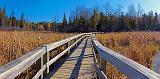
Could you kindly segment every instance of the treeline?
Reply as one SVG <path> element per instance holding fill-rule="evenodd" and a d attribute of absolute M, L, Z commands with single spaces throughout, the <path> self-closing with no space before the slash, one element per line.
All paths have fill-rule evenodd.
<path fill-rule="evenodd" d="M 122 10 L 122 6 L 117 6 L 117 9 L 110 9 L 112 8 L 108 5 L 110 4 L 106 4 L 105 6 L 104 4 L 104 11 L 100 11 L 98 8 L 90 9 L 83 6 L 79 7 L 76 8 L 75 11 L 71 12 L 73 14 L 69 17 L 69 21 L 66 25 L 65 19 L 64 17 L 63 24 L 63 28 L 67 26 L 69 27 L 67 31 L 72 32 L 90 32 L 94 31 L 107 32 L 113 32 L 130 31 L 160 31 L 160 24 L 159 20 L 160 20 L 158 13 L 156 12 L 151 11 L 147 13 L 145 13 L 143 9 L 142 9 L 140 4 L 137 5 L 137 8 L 132 4 L 129 5 L 128 8 L 127 12 L 123 12 Z"/>
<path fill-rule="evenodd" d="M 17 28 L 22 29 L 25 25 L 25 21 L 23 13 L 22 14 L 19 20 L 18 21 L 14 15 L 14 12 L 12 12 L 10 17 L 6 16 L 6 12 L 5 8 L 1 9 L 3 8 L 0 8 L 0 25 L 1 29 L 6 30 L 4 29 L 15 28 L 19 29 Z M 17 26 L 19 27 L 14 27 Z"/>
<path fill-rule="evenodd" d="M 99 9 L 99 7 L 93 8 L 93 9 L 82 6 L 76 7 L 74 11 L 71 11 L 70 15 L 71 16 L 67 17 L 64 12 L 63 21 L 57 23 L 55 19 L 55 22 L 37 22 L 39 23 L 29 22 L 25 21 L 23 12 L 18 20 L 14 15 L 14 12 L 12 12 L 10 16 L 6 16 L 5 8 L 0 8 L 0 26 L 2 30 L 32 30 L 37 31 L 41 30 L 41 31 L 45 30 L 45 31 L 64 32 L 93 32 L 97 31 L 104 32 L 112 32 L 131 31 L 160 31 L 160 27 L 159 16 L 157 12 L 149 11 L 151 12 L 146 13 L 144 12 L 139 3 L 136 8 L 133 3 L 128 6 L 128 10 L 125 12 L 123 12 L 122 7 L 123 6 L 118 5 L 116 9 L 112 10 L 114 9 L 107 3 L 103 6 L 103 9 Z"/>
<path fill-rule="evenodd" d="M 7 16 L 6 13 L 6 9 L 4 8 L 0 8 L 0 30 L 27 30 L 42 31 L 49 31 L 50 29 L 50 32 L 53 26 L 53 24 L 56 24 L 53 22 L 36 22 L 38 23 L 32 22 L 28 22 L 26 21 L 23 13 L 21 14 L 20 18 L 17 19 L 14 14 L 14 11 L 12 11 L 10 16 Z"/>

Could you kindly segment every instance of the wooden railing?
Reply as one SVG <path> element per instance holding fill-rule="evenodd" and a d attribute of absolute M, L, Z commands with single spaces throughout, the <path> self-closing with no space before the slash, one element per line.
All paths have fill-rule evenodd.
<path fill-rule="evenodd" d="M 100 33 L 95 32 L 93 33 L 85 33 L 74 36 L 57 42 L 45 45 L 43 45 L 35 49 L 19 58 L 12 61 L 5 65 L 0 67 L 0 79 L 12 79 L 18 76 L 32 65 L 35 63 L 36 63 L 36 65 L 40 67 L 40 68 L 36 74 L 35 73 L 33 79 L 44 78 L 44 74 L 45 74 L 49 73 L 50 69 L 49 71 L 50 65 L 51 65 L 63 56 L 69 54 L 72 48 L 76 46 L 77 46 L 77 44 L 81 42 L 85 37 L 90 36 L 91 36 L 92 40 L 92 50 L 94 58 L 94 66 L 96 70 L 97 76 L 97 78 L 103 79 L 107 79 L 107 76 L 105 75 L 107 71 L 106 70 L 106 62 L 109 62 L 121 72 L 125 74 L 129 79 L 160 79 L 160 74 L 159 74 L 132 60 L 124 56 L 120 55 L 120 54 L 105 47 L 100 43 L 96 40 L 94 35 L 98 34 L 102 34 Z M 58 53 L 58 55 L 57 55 L 52 58 L 50 58 L 50 53 L 52 53 L 51 51 L 63 45 L 66 45 L 63 47 L 65 47 L 63 51 Z"/>
<path fill-rule="evenodd" d="M 107 72 L 106 69 L 106 62 L 108 62 L 118 69 L 118 70 L 124 74 L 130 79 L 160 79 L 160 74 L 157 73 L 153 71 L 138 63 L 114 51 L 105 47 L 95 39 L 93 35 L 92 34 L 93 53 L 94 55 L 95 67 L 97 74 L 100 74 L 97 76 L 101 78 L 99 79 L 107 79 L 106 75 L 104 74 Z"/>
<path fill-rule="evenodd" d="M 75 35 L 77 36 L 70 37 L 64 40 L 63 40 L 53 43 L 45 45 L 43 45 L 35 49 L 19 58 L 12 61 L 5 65 L 0 67 L 0 79 L 12 79 L 16 77 L 26 70 L 27 69 L 33 64 L 36 63 L 37 67 L 39 66 L 40 68 L 33 78 L 34 79 L 38 79 L 40 77 L 41 79 L 44 78 L 43 74 L 45 73 L 49 73 L 49 66 L 56 61 L 61 57 L 64 55 L 69 53 L 72 47 L 73 48 L 75 46 L 81 41 L 88 35 L 90 35 L 90 33 L 82 33 L 84 34 Z M 53 58 L 51 60 L 49 55 L 50 51 L 51 51 L 61 46 L 64 46 L 62 45 L 66 45 L 65 48 L 66 46 L 65 50 L 64 50 Z M 71 45 L 71 41 L 74 41 L 73 45 L 72 43 Z"/>

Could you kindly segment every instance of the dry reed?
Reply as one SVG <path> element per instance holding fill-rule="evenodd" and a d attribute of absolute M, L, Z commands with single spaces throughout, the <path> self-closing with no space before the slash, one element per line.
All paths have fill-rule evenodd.
<path fill-rule="evenodd" d="M 154 58 L 157 53 L 160 46 L 160 36 L 159 38 L 160 32 L 122 32 L 120 33 L 108 33 L 96 36 L 97 39 L 105 46 L 131 59 L 153 70 L 153 68 Z M 110 64 L 107 64 L 107 73 L 106 73 L 109 78 L 110 79 L 125 79 L 126 77 Z"/>

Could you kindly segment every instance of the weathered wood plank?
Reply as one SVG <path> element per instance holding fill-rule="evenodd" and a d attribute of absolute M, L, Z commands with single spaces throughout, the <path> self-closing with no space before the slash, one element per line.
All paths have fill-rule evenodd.
<path fill-rule="evenodd" d="M 93 59 L 93 55 L 91 51 L 90 43 L 85 39 L 85 40 L 83 40 L 81 44 L 78 47 L 66 60 L 62 66 L 58 69 L 58 68 L 54 70 L 53 69 L 53 74 L 51 71 L 50 77 L 46 78 L 49 79 L 79 79 L 77 78 L 84 79 L 92 79 L 93 75 L 94 75 L 94 71 L 93 64 L 94 64 Z"/>
<path fill-rule="evenodd" d="M 97 77 L 99 77 L 101 79 L 108 79 L 104 72 L 100 70 L 102 69 L 101 68 L 95 64 L 94 63 L 94 67 L 97 73 Z"/>
<path fill-rule="evenodd" d="M 43 77 L 41 75 L 42 75 L 44 70 L 48 67 L 46 66 L 48 65 L 44 64 L 34 77 L 31 79 L 38 79 L 40 77 L 40 75 L 42 79 Z"/>
<path fill-rule="evenodd" d="M 82 37 L 73 44 L 67 48 L 62 52 L 53 58 L 45 64 L 44 65 L 37 73 L 33 78 L 34 79 L 40 78 L 39 77 L 42 73 L 43 75 L 43 71 L 46 69 L 47 65 L 48 67 L 53 63 L 56 61 L 66 53 L 68 52 L 66 51 L 68 51 L 73 47 L 80 41 L 84 38 L 86 37 L 84 36 Z"/>
<path fill-rule="evenodd" d="M 82 33 L 84 34 L 75 35 L 77 36 L 70 37 L 66 39 L 56 42 L 44 45 L 42 46 L 47 46 L 47 51 L 51 51 L 52 50 L 65 44 L 72 40 L 73 40 L 77 38 L 79 38 L 83 36 L 90 35 L 92 33 Z"/>
<path fill-rule="evenodd" d="M 19 58 L 5 65 L 0 67 L 0 78 L 3 79 L 12 79 L 19 75 L 20 74 L 33 64 L 35 62 L 42 56 L 43 56 L 44 53 L 45 55 L 45 48 L 43 47 L 38 47 L 38 48 L 34 50 Z"/>
<path fill-rule="evenodd" d="M 86 37 L 84 36 L 82 37 L 69 47 L 67 48 L 61 53 L 56 56 L 47 63 L 49 65 L 50 65 L 60 58 L 62 56 L 73 47 L 75 46 L 73 45 L 75 45 L 84 38 Z"/>
<path fill-rule="evenodd" d="M 99 66 L 97 58 L 95 52 L 93 45 L 92 43 L 92 50 L 94 61 L 94 69 L 95 67 L 97 77 L 101 79 L 108 79 L 104 72 L 103 72 Z"/>
<path fill-rule="evenodd" d="M 87 34 L 90 34 L 88 33 L 84 33 L 82 34 L 81 34 L 71 37 L 68 38 L 54 43 L 49 43 L 51 44 L 44 45 L 41 47 L 39 47 L 28 53 L 19 58 L 12 61 L 7 64 L 0 67 L 0 78 L 5 79 L 12 79 L 19 75 L 20 74 L 28 68 L 40 58 L 47 52 L 49 52 L 49 51 L 54 49 L 65 44 L 66 43 L 79 37 L 84 36 Z M 47 49 L 44 47 L 45 45 L 47 48 Z M 47 60 L 48 62 L 48 59 Z"/>
<path fill-rule="evenodd" d="M 153 71 L 138 63 L 122 55 L 120 55 L 120 54 L 105 47 L 94 38 L 93 39 L 93 45 L 98 52 L 101 57 L 110 63 L 117 68 L 118 68 L 119 71 L 123 73 L 127 76 L 128 76 L 129 79 L 160 79 L 160 74 L 157 73 Z"/>

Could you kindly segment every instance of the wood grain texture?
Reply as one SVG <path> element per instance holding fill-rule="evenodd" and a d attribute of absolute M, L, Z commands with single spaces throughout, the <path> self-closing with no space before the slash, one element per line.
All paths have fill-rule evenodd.
<path fill-rule="evenodd" d="M 49 52 L 49 51 L 54 49 L 67 43 L 67 42 L 71 42 L 70 41 L 75 39 L 86 35 L 90 33 L 84 33 L 82 34 L 81 34 L 71 37 L 65 39 L 57 42 L 48 44 L 46 45 L 42 45 L 42 46 L 35 49 L 30 52 L 29 52 L 21 57 L 12 61 L 7 64 L 0 67 L 0 79 L 12 79 L 19 75 L 20 74 L 28 68 L 40 58 L 46 53 Z M 44 66 L 43 68 L 43 65 L 41 70 L 43 70 Z M 47 46 L 47 50 L 46 48 Z"/>
<path fill-rule="evenodd" d="M 65 64 L 61 64 L 63 65 L 59 68 L 58 67 L 50 73 L 48 78 L 46 79 L 50 78 L 48 79 L 78 79 L 76 78 L 81 79 L 92 79 L 94 77 L 95 73 L 93 65 L 94 65 L 93 56 L 91 48 L 91 39 L 86 39 L 82 41 L 82 42 L 74 52 L 68 57 L 66 59 L 64 63 Z"/>
<path fill-rule="evenodd" d="M 48 67 L 48 69 L 50 65 L 56 61 L 66 53 L 68 52 L 66 51 L 68 51 L 79 42 L 84 38 L 86 37 L 84 36 L 82 37 L 73 44 L 67 48 L 59 54 L 50 60 L 45 64 L 43 66 L 36 74 L 33 78 L 34 79 L 36 79 L 40 77 L 41 75 L 42 73 L 43 75 L 43 71 Z"/>
<path fill-rule="evenodd" d="M 75 78 L 84 79 L 90 79 L 95 77 L 96 76 L 101 76 L 101 78 L 107 79 L 107 77 L 105 75 L 105 66 L 104 62 L 107 61 L 117 68 L 120 72 L 124 73 L 129 79 L 160 79 L 160 74 L 157 73 L 134 61 L 112 50 L 105 47 L 94 38 L 95 35 L 92 35 L 91 38 L 89 38 L 91 34 L 92 33 L 85 33 L 81 34 L 71 37 L 65 39 L 57 42 L 44 45 L 35 49 L 19 58 L 12 61 L 5 65 L 0 67 L 0 79 L 12 79 L 19 75 L 20 74 L 28 68 L 34 63 L 41 58 L 41 68 L 33 78 L 34 79 L 36 79 L 40 77 L 40 75 L 43 79 L 43 74 L 47 67 L 48 68 L 49 68 L 49 66 L 60 58 L 69 51 L 70 51 L 71 48 L 75 46 L 82 40 L 84 40 L 82 42 L 75 50 L 71 55 L 67 57 L 65 61 L 60 64 L 62 66 L 60 66 L 56 68 L 50 73 L 49 73 L 49 69 L 47 69 L 47 72 L 45 72 L 50 74 L 45 78 L 56 79 L 66 79 L 70 78 L 77 79 Z M 50 60 L 49 59 L 49 55 L 48 53 L 52 50 L 65 44 L 69 44 L 68 47 L 66 47 L 64 51 L 63 51 L 59 54 Z M 98 63 L 96 56 L 93 50 L 93 48 L 97 52 L 103 61 L 103 62 Z M 69 43 L 73 40 L 78 40 L 70 45 Z M 42 61 L 46 60 L 43 63 Z M 95 33 L 93 34 L 97 34 L 99 33 Z M 84 37 L 89 36 L 86 38 Z"/>
<path fill-rule="evenodd" d="M 93 39 L 93 45 L 98 52 L 101 57 L 110 63 L 117 68 L 118 68 L 119 71 L 123 73 L 130 79 L 160 79 L 160 74 L 157 73 L 153 71 L 138 63 L 122 55 L 121 55 L 118 53 L 105 47 L 94 38 Z"/>
<path fill-rule="evenodd" d="M 14 78 L 20 74 L 33 64 L 35 62 L 42 56 L 43 56 L 44 53 L 45 55 L 45 48 L 43 47 L 38 47 L 38 48 L 32 51 L 17 59 L 1 67 L 0 68 L 0 79 L 13 79 Z"/>

